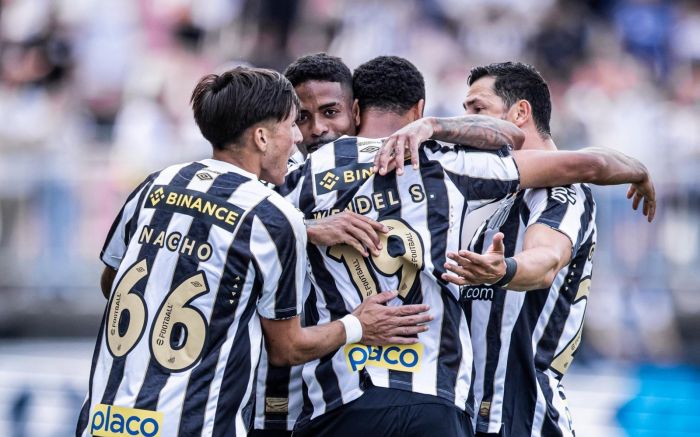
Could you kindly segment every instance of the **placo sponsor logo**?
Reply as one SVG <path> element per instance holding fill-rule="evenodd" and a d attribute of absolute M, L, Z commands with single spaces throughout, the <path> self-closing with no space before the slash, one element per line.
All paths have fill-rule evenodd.
<path fill-rule="evenodd" d="M 415 372 L 419 371 L 424 348 L 422 344 L 419 343 L 411 345 L 368 346 L 359 344 L 352 344 L 345 346 L 344 351 L 348 368 L 353 372 L 359 371 L 366 366 L 371 366 L 408 372 Z"/>
<path fill-rule="evenodd" d="M 163 421 L 163 414 L 155 411 L 113 406 L 114 405 L 97 404 L 92 413 L 90 424 L 90 433 L 95 436 L 104 437 L 161 437 L 161 425 Z"/>

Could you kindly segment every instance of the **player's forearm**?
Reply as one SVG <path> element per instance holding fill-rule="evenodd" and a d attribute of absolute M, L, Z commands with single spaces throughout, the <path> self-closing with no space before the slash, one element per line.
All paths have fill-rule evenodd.
<path fill-rule="evenodd" d="M 467 115 L 463 116 L 442 118 L 432 117 L 427 118 L 431 124 L 433 131 L 432 139 L 452 143 L 468 145 L 483 149 L 498 149 L 507 144 L 517 147 L 521 146 L 524 140 L 524 133 L 516 126 L 510 122 L 492 117 L 480 115 Z"/>
<path fill-rule="evenodd" d="M 320 358 L 339 349 L 346 342 L 346 335 L 344 326 L 339 320 L 325 324 L 316 326 L 301 328 L 297 335 L 293 336 L 287 344 L 283 345 L 284 350 L 277 350 L 270 354 L 270 362 L 274 365 L 295 365 L 300 364 Z"/>
<path fill-rule="evenodd" d="M 598 158 L 597 163 L 594 167 L 595 171 L 591 172 L 591 179 L 585 182 L 601 185 L 613 185 L 629 183 L 639 183 L 645 181 L 649 176 L 647 168 L 639 161 L 618 151 L 608 148 L 591 147 L 580 150 Z"/>
<path fill-rule="evenodd" d="M 535 248 L 523 251 L 514 256 L 518 264 L 516 274 L 507 286 L 508 290 L 523 291 L 537 290 L 550 287 L 560 269 L 561 261 L 555 252 L 547 248 Z"/>

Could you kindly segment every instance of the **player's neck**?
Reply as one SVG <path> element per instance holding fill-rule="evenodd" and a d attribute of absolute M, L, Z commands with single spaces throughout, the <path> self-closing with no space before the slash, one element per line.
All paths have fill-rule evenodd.
<path fill-rule="evenodd" d="M 382 111 L 368 109 L 362 112 L 360 126 L 357 136 L 369 138 L 382 138 L 390 135 L 403 127 L 411 121 L 405 117 L 392 112 Z"/>
<path fill-rule="evenodd" d="M 543 137 L 536 129 L 526 129 L 525 140 L 520 150 L 538 150 L 555 151 L 558 149 L 550 136 Z"/>
<path fill-rule="evenodd" d="M 235 153 L 232 151 L 227 149 L 223 150 L 215 149 L 212 158 L 218 160 L 226 162 L 236 166 L 250 173 L 254 173 L 259 178 L 261 171 L 259 158 L 251 154 L 247 148 L 240 148 L 242 149 L 237 149 Z"/>

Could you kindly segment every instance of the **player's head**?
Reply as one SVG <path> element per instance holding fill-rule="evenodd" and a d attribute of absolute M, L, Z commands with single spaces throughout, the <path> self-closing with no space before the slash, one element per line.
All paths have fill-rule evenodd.
<path fill-rule="evenodd" d="M 530 65 L 518 62 L 505 62 L 476 67 L 471 70 L 468 81 L 470 87 L 463 105 L 468 114 L 481 114 L 495 116 L 512 122 L 518 126 L 527 130 L 528 125 L 533 126 L 542 138 L 549 138 L 550 134 L 551 101 L 548 85 L 538 71 Z"/>
<path fill-rule="evenodd" d="M 195 121 L 203 135 L 213 146 L 215 153 L 225 153 L 237 160 L 245 161 L 247 165 L 260 170 L 258 176 L 266 181 L 278 184 L 282 183 L 287 170 L 287 160 L 294 150 L 294 145 L 301 140 L 301 135 L 295 123 L 299 104 L 291 83 L 281 74 L 271 70 L 242 67 L 238 67 L 219 75 L 211 74 L 202 78 L 194 89 L 191 98 Z"/>
<path fill-rule="evenodd" d="M 392 113 L 414 119 L 422 118 L 425 98 L 425 86 L 423 76 L 413 64 L 404 58 L 393 56 L 379 56 L 367 62 L 356 68 L 353 74 L 353 90 L 362 114 L 369 110 Z"/>
<path fill-rule="evenodd" d="M 331 142 L 343 135 L 355 135 L 356 127 L 359 122 L 359 109 L 353 97 L 352 86 L 352 76 L 349 69 L 340 58 L 321 53 L 300 57 L 286 68 L 284 74 L 292 84 L 300 100 L 301 105 L 297 121 L 303 139 L 299 147 L 303 154 L 311 153 L 324 144 Z"/>

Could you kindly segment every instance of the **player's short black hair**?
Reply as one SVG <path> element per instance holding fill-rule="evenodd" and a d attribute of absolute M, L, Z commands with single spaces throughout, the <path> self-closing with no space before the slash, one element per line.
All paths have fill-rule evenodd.
<path fill-rule="evenodd" d="M 300 57 L 290 64 L 285 70 L 283 74 L 290 81 L 294 87 L 305 82 L 313 80 L 327 82 L 338 82 L 348 90 L 352 92 L 352 75 L 350 70 L 339 57 L 332 56 L 322 52 Z"/>
<path fill-rule="evenodd" d="M 278 72 L 266 69 L 237 67 L 220 75 L 210 74 L 201 79 L 192 93 L 191 100 L 195 120 L 204 137 L 217 149 L 223 149 L 228 145 L 236 142 L 244 131 L 257 123 L 270 120 L 279 122 L 289 117 L 294 107 L 299 108 L 299 101 L 290 82 Z"/>
<path fill-rule="evenodd" d="M 538 71 L 531 65 L 519 62 L 503 62 L 472 68 L 467 82 L 470 86 L 479 79 L 486 76 L 490 76 L 495 78 L 494 88 L 495 94 L 502 98 L 508 108 L 521 99 L 527 100 L 531 104 L 533 117 L 537 129 L 541 134 L 550 135 L 551 102 L 549 89 L 547 83 Z"/>
<path fill-rule="evenodd" d="M 422 75 L 414 65 L 406 59 L 395 56 L 379 56 L 361 65 L 353 73 L 353 90 L 361 111 L 371 108 L 389 111 L 403 114 L 412 107 L 420 100 L 425 98 L 425 83 Z"/>

